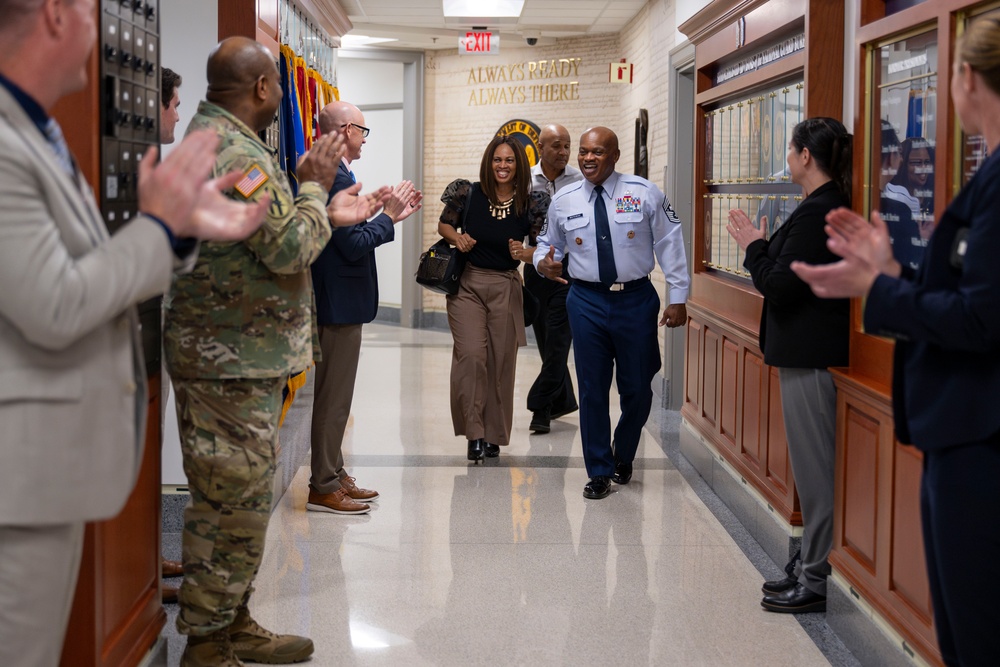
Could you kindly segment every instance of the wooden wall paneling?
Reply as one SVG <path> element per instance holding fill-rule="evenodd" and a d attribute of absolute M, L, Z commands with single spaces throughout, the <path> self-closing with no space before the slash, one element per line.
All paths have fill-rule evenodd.
<path fill-rule="evenodd" d="M 719 398 L 719 425 L 720 433 L 730 447 L 738 452 L 740 448 L 738 444 L 740 433 L 737 424 L 740 396 L 744 392 L 740 391 L 739 374 L 739 344 L 724 334 L 721 339 L 721 370 Z"/>
<path fill-rule="evenodd" d="M 718 433 L 718 396 L 720 361 L 720 336 L 714 329 L 706 325 L 704 332 L 704 341 L 702 362 L 701 403 L 701 415 L 713 428 L 714 432 Z"/>
<path fill-rule="evenodd" d="M 806 62 L 806 55 L 800 52 L 785 57 L 770 64 L 702 92 L 696 95 L 696 103 L 704 105 L 739 94 L 745 90 L 764 87 L 790 77 L 801 71 Z"/>
<path fill-rule="evenodd" d="M 84 177 L 90 186 L 99 205 L 103 191 L 98 185 L 101 155 L 101 138 L 98 129 L 100 116 L 99 55 L 96 45 L 86 66 L 88 85 L 76 93 L 64 97 L 54 106 L 50 115 L 59 122 L 66 140 Z M 101 11 L 99 5 L 94 12 Z"/>
<path fill-rule="evenodd" d="M 914 546 L 923 544 L 920 508 L 920 492 L 923 458 L 921 452 L 912 446 L 903 445 L 893 440 L 892 491 L 892 508 L 890 544 L 890 564 L 888 570 L 888 590 L 900 598 L 902 603 L 910 606 L 925 625 L 931 625 L 932 613 L 928 578 L 923 550 Z"/>
<path fill-rule="evenodd" d="M 857 563 L 865 567 L 870 574 L 874 576 L 876 569 L 877 550 L 878 470 L 881 425 L 879 417 L 874 415 L 863 406 L 849 401 L 846 408 L 844 427 L 845 438 L 843 444 L 843 474 L 839 496 L 844 508 L 843 512 L 842 545 Z"/>
<path fill-rule="evenodd" d="M 767 385 L 765 381 L 766 373 L 762 358 L 745 345 L 740 348 L 743 372 L 741 409 L 740 450 L 749 465 L 754 466 L 766 476 L 766 466 L 762 464 L 766 459 L 765 444 L 767 440 Z"/>
<path fill-rule="evenodd" d="M 160 408 L 160 374 L 148 379 L 149 404 L 144 454 L 135 488 L 121 513 L 108 521 L 87 524 L 83 556 L 61 664 L 70 667 L 129 667 L 140 664 L 156 641 L 167 619 L 160 600 L 159 564 L 160 560 L 160 429 L 158 420 Z"/>
<path fill-rule="evenodd" d="M 696 408 L 699 414 L 701 406 L 700 397 L 701 375 L 700 370 L 702 366 L 700 362 L 704 331 L 703 325 L 693 317 L 689 317 L 686 329 L 686 345 L 685 399 L 689 404 Z"/>
<path fill-rule="evenodd" d="M 840 57 L 830 57 L 831 53 L 843 52 L 845 36 L 844 0 L 809 0 L 805 23 L 807 63 L 804 68 L 804 81 L 808 94 L 806 98 L 806 117 L 825 116 L 839 119 L 843 117 L 843 85 L 826 85 L 830 83 L 844 81 L 844 60 Z"/>
<path fill-rule="evenodd" d="M 218 0 L 218 37 L 220 41 L 231 36 L 242 36 L 256 40 L 257 32 L 256 0 Z"/>
<path fill-rule="evenodd" d="M 730 2 L 731 10 L 710 15 L 705 10 L 678 27 L 697 45 L 696 67 L 700 68 L 719 60 L 739 53 L 739 19 L 745 19 L 742 23 L 744 48 L 748 53 L 755 47 L 755 43 L 764 43 L 778 32 L 784 30 L 791 24 L 802 22 L 806 8 L 806 0 L 771 0 L 767 2 Z M 698 28 L 693 25 L 699 21 L 704 22 L 700 15 L 707 16 L 709 23 Z M 728 3 L 714 2 L 713 5 L 723 6 Z"/>
<path fill-rule="evenodd" d="M 780 383 L 777 369 L 773 367 L 767 367 L 767 443 L 766 476 L 769 482 L 787 498 L 794 487 L 793 477 L 788 457 L 787 441 L 784 427 L 780 393 Z"/>

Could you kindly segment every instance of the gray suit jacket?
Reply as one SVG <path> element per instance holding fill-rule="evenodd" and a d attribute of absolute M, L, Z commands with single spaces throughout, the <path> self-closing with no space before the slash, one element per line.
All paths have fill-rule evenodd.
<path fill-rule="evenodd" d="M 141 216 L 109 237 L 88 185 L 74 182 L 59 166 L 48 143 L 8 90 L 0 85 L 0 525 L 49 524 L 108 518 L 119 512 L 133 488 L 143 449 L 147 395 L 135 304 L 167 290 L 175 261 L 166 235 L 156 222 Z"/>

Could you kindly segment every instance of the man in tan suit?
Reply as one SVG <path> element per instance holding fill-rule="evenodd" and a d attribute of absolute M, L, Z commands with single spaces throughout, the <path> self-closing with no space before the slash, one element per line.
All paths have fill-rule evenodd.
<path fill-rule="evenodd" d="M 260 226 L 267 202 L 246 206 L 223 197 L 220 191 L 235 184 L 241 173 L 209 181 L 217 140 L 209 132 L 189 136 L 162 164 L 155 166 L 156 150 L 149 150 L 139 168 L 139 215 L 110 238 L 92 196 L 49 113 L 58 99 L 87 85 L 86 65 L 96 38 L 96 0 L 0 0 L 0 175 L 0 548 L 0 665 L 57 665 L 77 578 L 85 521 L 107 519 L 120 511 L 132 489 L 141 457 L 146 407 L 145 380 L 135 304 L 165 291 L 182 254 L 193 260 L 196 239 L 225 241 L 245 238 Z"/>

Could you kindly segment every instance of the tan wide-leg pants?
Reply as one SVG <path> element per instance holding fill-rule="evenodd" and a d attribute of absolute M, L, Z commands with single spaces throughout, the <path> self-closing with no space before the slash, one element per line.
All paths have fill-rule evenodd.
<path fill-rule="evenodd" d="M 520 276 L 516 270 L 500 271 L 479 268 L 469 264 L 461 277 L 459 293 L 447 298 L 447 311 L 454 342 L 450 387 L 451 409 L 455 434 L 471 440 L 483 438 L 490 443 L 503 446 L 508 445 L 512 426 L 514 405 L 513 401 L 517 348 L 526 344 Z"/>

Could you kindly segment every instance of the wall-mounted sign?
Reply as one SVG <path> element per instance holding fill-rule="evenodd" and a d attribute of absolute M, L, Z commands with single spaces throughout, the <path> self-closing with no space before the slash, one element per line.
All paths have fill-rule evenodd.
<path fill-rule="evenodd" d="M 631 84 L 633 81 L 633 64 L 628 62 L 624 58 L 619 62 L 609 64 L 609 81 L 613 83 L 626 83 Z"/>
<path fill-rule="evenodd" d="M 494 55 L 499 53 L 500 47 L 500 37 L 498 33 L 487 31 L 471 31 L 466 33 L 458 38 L 458 47 L 460 55 Z"/>
<path fill-rule="evenodd" d="M 476 106 L 578 101 L 580 97 L 578 76 L 582 59 L 577 57 L 533 61 L 500 65 L 482 65 L 470 67 L 467 84 L 480 86 L 471 89 L 468 106 Z"/>
<path fill-rule="evenodd" d="M 539 158 L 538 139 L 539 141 L 540 127 L 533 122 L 521 119 L 515 119 L 505 122 L 498 130 L 496 135 L 508 135 L 514 137 L 524 147 L 530 165 L 533 166 L 538 162 Z"/>

